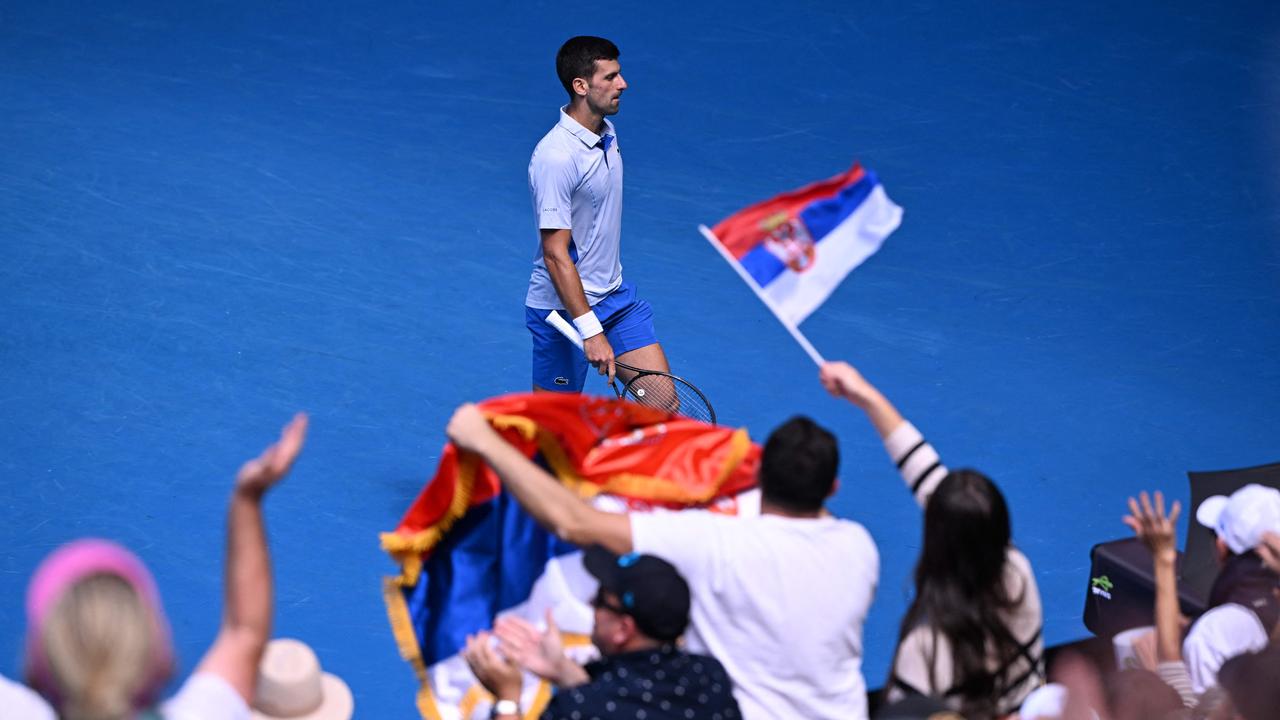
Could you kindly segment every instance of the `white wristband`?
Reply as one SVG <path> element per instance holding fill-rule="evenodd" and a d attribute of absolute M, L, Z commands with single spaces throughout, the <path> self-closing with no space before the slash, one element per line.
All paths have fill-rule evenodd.
<path fill-rule="evenodd" d="M 498 700 L 493 706 L 491 712 L 491 717 L 508 716 L 514 716 L 519 717 L 520 713 L 518 704 L 514 701 L 510 700 Z"/>
<path fill-rule="evenodd" d="M 604 332 L 600 322 L 593 311 L 589 310 L 588 312 L 574 319 L 574 324 L 584 340 Z"/>

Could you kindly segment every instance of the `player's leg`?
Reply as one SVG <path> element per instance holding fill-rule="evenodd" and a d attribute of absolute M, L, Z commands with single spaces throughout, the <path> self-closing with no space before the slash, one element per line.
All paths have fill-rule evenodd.
<path fill-rule="evenodd" d="M 532 385 L 534 391 L 567 392 L 580 392 L 583 388 L 589 366 L 583 353 L 554 328 L 544 321 L 548 310 L 526 308 L 526 325 L 530 332 L 532 341 Z"/>
<path fill-rule="evenodd" d="M 616 360 L 638 368 L 666 372 L 670 371 L 669 364 L 664 351 L 660 343 L 654 343 L 618 354 Z M 618 374 L 624 381 L 631 379 L 622 373 L 629 372 L 620 368 Z"/>
<path fill-rule="evenodd" d="M 633 286 L 624 282 L 619 288 L 602 300 L 593 308 L 600 319 L 608 340 L 615 353 L 615 358 L 623 363 L 647 370 L 669 371 L 668 362 L 656 335 L 651 307 L 646 301 L 638 299 Z M 624 382 L 629 380 L 636 374 L 619 368 L 617 377 Z"/>
<path fill-rule="evenodd" d="M 651 308 L 647 302 L 637 299 L 631 285 L 625 285 L 598 305 L 607 307 L 609 311 L 602 324 L 618 361 L 641 369 L 669 372 L 669 364 L 664 351 L 656 336 Z M 620 367 L 617 374 L 620 382 L 630 384 L 629 399 L 672 412 L 678 411 L 680 406 L 675 387 L 669 378 L 662 376 L 643 376 L 630 383 L 638 374 Z"/>

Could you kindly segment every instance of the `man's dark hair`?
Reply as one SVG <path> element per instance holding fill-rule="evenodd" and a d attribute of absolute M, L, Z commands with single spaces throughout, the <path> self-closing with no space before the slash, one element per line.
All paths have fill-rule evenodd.
<path fill-rule="evenodd" d="M 566 41 L 559 50 L 556 57 L 556 66 L 557 74 L 566 91 L 572 98 L 575 94 L 573 88 L 573 80 L 577 78 L 585 78 L 589 80 L 593 76 L 596 60 L 617 60 L 621 53 L 615 44 L 606 39 L 593 36 L 576 36 Z"/>
<path fill-rule="evenodd" d="M 804 416 L 796 416 L 774 430 L 767 440 L 762 454 L 759 478 L 763 500 L 786 511 L 806 513 L 820 510 L 834 487 L 839 460 L 837 441 L 833 434 Z"/>
<path fill-rule="evenodd" d="M 1275 712 L 1280 706 L 1280 644 L 1273 643 L 1262 650 L 1238 655 L 1225 661 L 1218 672 L 1218 680 L 1221 686 L 1229 695 L 1236 713 L 1247 720 L 1263 720 L 1276 717 Z"/>

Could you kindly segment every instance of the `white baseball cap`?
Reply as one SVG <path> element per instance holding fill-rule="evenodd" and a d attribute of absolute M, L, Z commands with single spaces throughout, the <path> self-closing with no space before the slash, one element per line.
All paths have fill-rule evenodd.
<path fill-rule="evenodd" d="M 1197 509 L 1196 518 L 1200 524 L 1215 531 L 1233 553 L 1240 554 L 1247 552 L 1261 543 L 1263 533 L 1268 531 L 1280 533 L 1280 490 L 1257 484 L 1248 484 L 1232 493 L 1230 497 L 1219 495 L 1212 496 L 1203 501 Z"/>

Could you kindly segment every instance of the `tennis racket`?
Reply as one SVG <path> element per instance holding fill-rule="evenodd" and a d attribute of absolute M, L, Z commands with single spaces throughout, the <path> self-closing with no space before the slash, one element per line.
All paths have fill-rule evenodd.
<path fill-rule="evenodd" d="M 716 424 L 716 416 L 713 408 L 706 396 L 693 384 L 682 378 L 667 372 L 638 368 L 615 360 L 615 364 L 619 377 L 609 383 L 617 397 L 712 424 Z M 583 346 L 583 340 L 575 327 L 553 309 L 545 320 L 581 350 Z M 620 388 L 618 380 L 624 381 Z"/>

